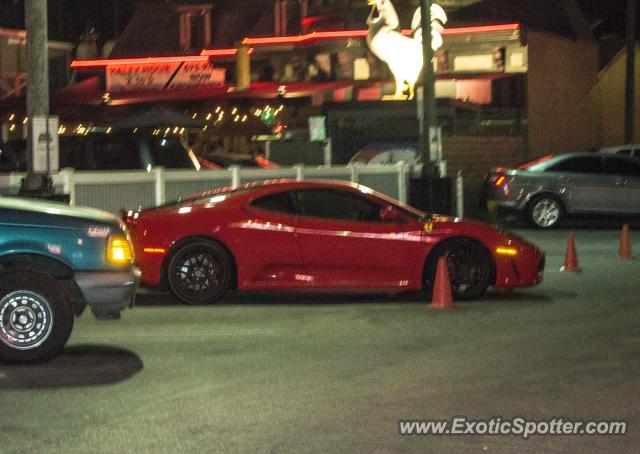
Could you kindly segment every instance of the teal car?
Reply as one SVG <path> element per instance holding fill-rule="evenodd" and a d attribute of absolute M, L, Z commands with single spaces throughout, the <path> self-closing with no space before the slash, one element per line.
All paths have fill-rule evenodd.
<path fill-rule="evenodd" d="M 21 362 L 49 360 L 62 351 L 72 331 L 75 316 L 79 316 L 88 305 L 98 319 L 115 319 L 128 305 L 132 307 L 141 272 L 133 265 L 133 251 L 126 225 L 113 214 L 91 208 L 70 206 L 59 203 L 20 198 L 0 197 L 0 359 Z"/>

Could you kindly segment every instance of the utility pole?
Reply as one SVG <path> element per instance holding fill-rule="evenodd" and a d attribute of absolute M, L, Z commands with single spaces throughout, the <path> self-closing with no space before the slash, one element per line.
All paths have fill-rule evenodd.
<path fill-rule="evenodd" d="M 47 0 L 25 0 L 25 23 L 27 34 L 27 60 L 26 64 L 27 74 L 27 112 L 29 128 L 29 137 L 27 153 L 28 174 L 22 182 L 21 193 L 27 194 L 37 192 L 44 194 L 52 192 L 49 178 L 47 173 L 34 171 L 35 152 L 32 139 L 33 129 L 33 118 L 38 117 L 49 117 L 49 82 Z"/>
<path fill-rule="evenodd" d="M 625 105 L 625 143 L 630 143 L 634 142 L 635 116 L 635 65 L 636 43 L 637 17 L 637 0 L 627 0 L 626 23 L 626 52 L 627 56 L 626 63 Z"/>
<path fill-rule="evenodd" d="M 423 95 L 421 128 L 420 133 L 420 150 L 422 155 L 423 169 L 423 175 L 430 177 L 439 177 L 437 164 L 431 151 L 430 136 L 430 127 L 438 125 L 437 116 L 435 90 L 435 76 L 433 67 L 433 63 L 434 52 L 432 48 L 431 6 L 432 0 L 421 0 L 421 17 L 423 60 L 422 79 Z"/>

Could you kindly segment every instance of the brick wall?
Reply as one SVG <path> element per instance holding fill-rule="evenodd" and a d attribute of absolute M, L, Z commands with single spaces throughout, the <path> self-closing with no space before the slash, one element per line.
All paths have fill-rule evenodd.
<path fill-rule="evenodd" d="M 465 206 L 465 215 L 473 216 L 478 214 L 478 201 L 484 175 L 490 168 L 502 166 L 508 167 L 521 163 L 527 159 L 525 154 L 526 144 L 522 137 L 451 136 L 450 136 L 443 138 L 443 155 L 447 162 L 448 176 L 455 178 L 460 169 L 464 178 Z"/>

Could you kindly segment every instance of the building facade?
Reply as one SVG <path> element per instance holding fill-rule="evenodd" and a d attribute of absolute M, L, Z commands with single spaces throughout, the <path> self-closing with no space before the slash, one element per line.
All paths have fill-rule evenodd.
<path fill-rule="evenodd" d="M 76 60 L 71 65 L 78 83 L 52 96 L 52 109 L 61 115 L 65 132 L 87 132 L 87 123 L 108 129 L 113 121 L 160 104 L 208 122 L 200 136 L 228 137 L 231 147 L 249 147 L 257 140 L 268 140 L 274 147 L 286 139 L 309 145 L 309 117 L 324 117 L 334 163 L 344 163 L 367 143 L 417 142 L 419 127 L 415 100 L 384 101 L 395 87 L 387 65 L 372 55 L 366 43 L 368 17 L 371 7 L 364 2 L 335 1 L 239 0 L 186 5 L 179 2 L 140 2 L 136 13 L 106 59 Z M 474 176 L 468 184 L 477 187 L 486 166 L 508 165 L 544 154 L 589 148 L 601 144 L 597 98 L 592 93 L 598 79 L 598 51 L 596 42 L 581 34 L 565 10 L 552 0 L 537 1 L 535 9 L 525 1 L 502 2 L 494 0 L 462 8 L 450 7 L 451 2 L 444 2 L 449 18 L 435 62 L 438 121 L 443 127 L 445 151 L 452 175 L 459 170 Z M 411 19 L 417 2 L 396 1 L 403 33 L 410 34 Z M 194 144 L 207 143 L 207 138 L 193 137 Z M 474 148 L 482 159 L 468 159 Z M 5 123 L 11 113 L 6 107 L 3 111 Z M 458 147 L 466 158 L 457 159 Z"/>

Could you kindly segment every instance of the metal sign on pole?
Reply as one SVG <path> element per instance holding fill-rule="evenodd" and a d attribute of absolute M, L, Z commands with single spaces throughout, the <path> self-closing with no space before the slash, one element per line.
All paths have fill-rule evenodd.
<path fill-rule="evenodd" d="M 59 149 L 58 128 L 59 120 L 57 116 L 35 116 L 32 121 L 30 143 L 33 150 L 33 171 L 37 173 L 57 173 L 59 170 Z"/>
<path fill-rule="evenodd" d="M 429 153 L 431 161 L 439 162 L 442 161 L 443 156 L 442 145 L 442 130 L 441 126 L 436 126 L 432 125 L 429 129 Z"/>

